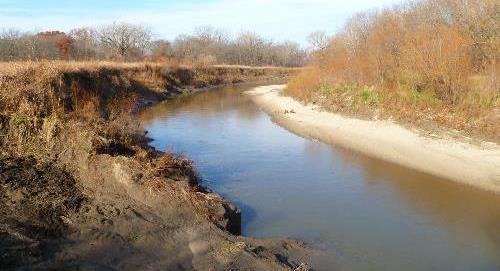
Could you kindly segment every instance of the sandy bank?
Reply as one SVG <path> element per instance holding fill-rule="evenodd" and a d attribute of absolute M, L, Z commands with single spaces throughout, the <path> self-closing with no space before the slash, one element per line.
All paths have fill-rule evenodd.
<path fill-rule="evenodd" d="M 461 142 L 451 139 L 426 137 L 388 121 L 370 121 L 348 118 L 330 112 L 322 112 L 314 106 L 306 106 L 291 98 L 280 95 L 285 85 L 259 87 L 247 92 L 260 107 L 274 118 L 276 122 L 305 137 L 316 138 L 326 143 L 338 145 L 355 150 L 370 156 L 469 185 L 500 193 L 500 146 L 492 143 L 484 143 L 479 146 Z"/>

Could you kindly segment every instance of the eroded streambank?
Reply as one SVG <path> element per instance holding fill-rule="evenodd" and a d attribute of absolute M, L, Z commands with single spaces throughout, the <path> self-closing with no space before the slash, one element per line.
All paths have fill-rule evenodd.
<path fill-rule="evenodd" d="M 260 107 L 269 114 L 280 124 L 296 133 L 306 137 L 318 139 L 327 143 L 342 146 L 383 160 L 472 186 L 500 193 L 500 148 L 497 144 L 484 142 L 477 144 L 464 143 L 451 138 L 435 137 L 427 137 L 388 121 L 370 121 L 348 118 L 332 113 L 324 112 L 315 106 L 302 104 L 292 98 L 280 95 L 286 85 L 264 86 L 247 92 Z"/>
<path fill-rule="evenodd" d="M 253 81 L 282 80 L 292 71 L 284 69 L 233 68 L 227 67 L 195 69 L 181 68 L 167 68 L 157 65 L 118 65 L 41 63 L 19 64 L 11 70 L 0 70 L 0 142 L 1 146 L 0 167 L 0 266 L 2 270 L 25 269 L 160 270 L 292 270 L 301 266 L 301 262 L 292 259 L 289 255 L 303 250 L 302 244 L 292 241 L 256 240 L 235 235 L 240 231 L 240 213 L 234 205 L 201 186 L 193 165 L 189 160 L 172 154 L 159 152 L 148 146 L 148 139 L 132 115 L 140 108 L 198 88 Z"/>

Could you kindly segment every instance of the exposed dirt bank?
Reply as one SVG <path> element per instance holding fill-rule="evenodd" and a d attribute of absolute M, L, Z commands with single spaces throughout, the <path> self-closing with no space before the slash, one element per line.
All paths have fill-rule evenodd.
<path fill-rule="evenodd" d="M 316 106 L 302 104 L 292 98 L 280 95 L 285 85 L 260 87 L 246 93 L 253 96 L 253 100 L 275 119 L 279 123 L 289 129 L 305 137 L 315 138 L 330 144 L 337 144 L 363 153 L 367 155 L 421 171 L 439 176 L 469 185 L 500 193 L 500 146 L 493 143 L 472 144 L 460 142 L 450 138 L 423 136 L 416 132 L 411 131 L 389 121 L 368 121 L 343 117 L 337 114 L 320 111 Z"/>
<path fill-rule="evenodd" d="M 292 241 L 263 241 L 237 236 L 240 230 L 240 212 L 228 201 L 200 186 L 193 164 L 185 158 L 156 151 L 148 146 L 146 135 L 132 116 L 140 107 L 183 93 L 188 89 L 243 82 L 282 79 L 288 75 L 286 69 L 268 70 L 245 68 L 206 68 L 202 69 L 166 68 L 156 65 L 123 65 L 28 63 L 24 66 L 0 69 L 0 270 L 33 269 L 104 270 L 292 270 L 300 266 L 302 262 L 291 259 L 290 254 L 302 254 L 302 244 Z"/>

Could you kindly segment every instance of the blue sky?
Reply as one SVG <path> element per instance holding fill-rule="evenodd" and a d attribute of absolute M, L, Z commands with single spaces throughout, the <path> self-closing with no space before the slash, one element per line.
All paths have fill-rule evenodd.
<path fill-rule="evenodd" d="M 80 1 L 48 0 L 43 1 L 27 0 L 0 0 L 0 28 L 15 28 L 32 31 L 57 30 L 65 31 L 75 27 L 84 26 L 90 26 L 123 21 L 149 25 L 155 33 L 157 38 L 164 38 L 171 39 L 181 33 L 191 32 L 196 26 L 209 25 L 222 28 L 233 34 L 243 31 L 254 31 L 264 36 L 278 41 L 292 40 L 304 43 L 307 36 L 310 32 L 321 30 L 332 33 L 338 30 L 350 16 L 358 12 L 385 7 L 400 3 L 402 0 L 380 0 L 376 1 L 362 0 L 212 0 L 145 0 L 139 1 L 117 0 L 96 0 Z"/>

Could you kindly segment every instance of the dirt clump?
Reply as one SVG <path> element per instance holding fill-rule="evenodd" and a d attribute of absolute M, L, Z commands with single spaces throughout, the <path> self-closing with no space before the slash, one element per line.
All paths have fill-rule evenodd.
<path fill-rule="evenodd" d="M 51 255 L 52 251 L 57 250 L 56 246 L 50 246 L 48 240 L 62 238 L 69 230 L 64 218 L 78 213 L 81 207 L 86 203 L 87 199 L 78 187 L 75 179 L 69 174 L 56 166 L 49 164 L 41 164 L 32 158 L 7 157 L 2 155 L 0 160 L 0 266 L 7 268 L 13 268 L 34 263 Z"/>

